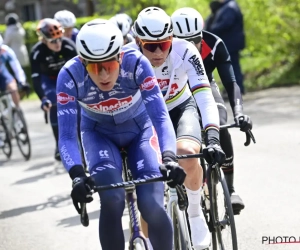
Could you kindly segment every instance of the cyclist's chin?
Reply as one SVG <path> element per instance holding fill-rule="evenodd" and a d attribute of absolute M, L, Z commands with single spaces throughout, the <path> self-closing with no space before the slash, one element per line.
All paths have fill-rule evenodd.
<path fill-rule="evenodd" d="M 152 59 L 151 62 L 152 66 L 155 67 L 159 67 L 164 63 L 165 59 L 163 58 L 159 59 Z"/>
<path fill-rule="evenodd" d="M 115 84 L 115 82 L 110 81 L 108 82 L 99 82 L 96 84 L 101 91 L 108 91 L 112 90 Z"/>

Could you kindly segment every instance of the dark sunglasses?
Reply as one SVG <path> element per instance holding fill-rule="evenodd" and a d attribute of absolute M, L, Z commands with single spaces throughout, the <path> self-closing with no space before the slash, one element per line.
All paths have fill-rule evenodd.
<path fill-rule="evenodd" d="M 47 41 L 48 42 L 52 44 L 56 44 L 62 42 L 62 38 L 57 38 L 53 39 L 46 39 Z"/>
<path fill-rule="evenodd" d="M 155 52 L 158 47 L 163 51 L 164 51 L 168 50 L 171 46 L 172 44 L 172 40 L 159 41 L 155 41 L 151 42 L 149 41 L 145 42 L 141 40 L 140 39 L 143 48 L 153 53 L 154 52 Z"/>
<path fill-rule="evenodd" d="M 192 42 L 195 44 L 197 44 L 201 42 L 202 40 L 202 36 L 196 36 L 198 37 L 194 37 L 192 38 L 186 39 L 187 41 Z"/>

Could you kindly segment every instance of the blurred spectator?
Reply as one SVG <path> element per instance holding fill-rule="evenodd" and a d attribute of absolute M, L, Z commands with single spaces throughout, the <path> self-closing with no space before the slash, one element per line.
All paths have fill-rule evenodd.
<path fill-rule="evenodd" d="M 241 50 L 245 48 L 245 36 L 244 31 L 243 16 L 241 11 L 236 1 L 234 0 L 213 0 L 210 4 L 211 14 L 206 21 L 205 29 L 210 32 L 215 34 L 221 38 L 224 42 L 227 48 L 231 58 L 232 64 L 236 78 L 238 84 L 240 88 L 242 93 L 244 94 L 243 76 L 239 62 L 240 56 L 239 54 Z"/>
<path fill-rule="evenodd" d="M 5 22 L 7 27 L 5 32 L 4 35 L 4 44 L 8 45 L 15 53 L 19 62 L 20 62 L 21 66 L 24 67 L 29 65 L 29 57 L 27 49 L 25 43 L 25 37 L 26 33 L 24 29 L 19 21 L 19 19 L 18 15 L 14 13 L 9 13 L 5 18 Z"/>

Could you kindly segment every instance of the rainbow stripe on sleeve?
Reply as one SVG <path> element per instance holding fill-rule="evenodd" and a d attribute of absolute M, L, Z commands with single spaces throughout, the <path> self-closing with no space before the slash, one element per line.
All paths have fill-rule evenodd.
<path fill-rule="evenodd" d="M 191 90 L 193 94 L 194 95 L 200 92 L 205 91 L 210 91 L 210 84 L 197 84 L 199 85 L 195 85 Z"/>
<path fill-rule="evenodd" d="M 210 129 L 214 129 L 218 131 L 219 131 L 219 126 L 218 126 L 215 124 L 208 124 L 206 125 L 204 131 L 205 129 L 205 132 Z"/>

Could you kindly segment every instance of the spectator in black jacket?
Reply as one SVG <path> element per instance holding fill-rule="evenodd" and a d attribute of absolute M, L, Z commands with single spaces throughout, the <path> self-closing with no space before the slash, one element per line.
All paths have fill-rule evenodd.
<path fill-rule="evenodd" d="M 231 60 L 237 82 L 240 88 L 242 93 L 244 94 L 243 76 L 241 70 L 239 59 L 240 56 L 239 53 L 245 46 L 245 36 L 244 31 L 243 16 L 241 11 L 236 1 L 234 0 L 213 0 L 210 4 L 211 14 L 206 21 L 205 29 L 210 32 L 215 34 L 221 38 L 224 42 L 226 46 L 231 57 Z"/>

